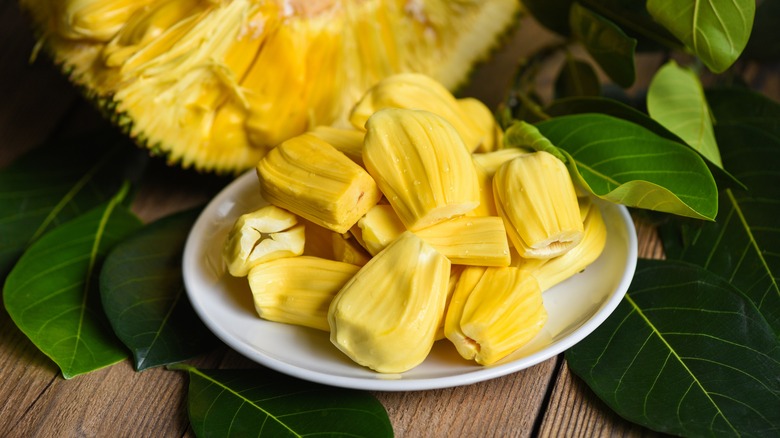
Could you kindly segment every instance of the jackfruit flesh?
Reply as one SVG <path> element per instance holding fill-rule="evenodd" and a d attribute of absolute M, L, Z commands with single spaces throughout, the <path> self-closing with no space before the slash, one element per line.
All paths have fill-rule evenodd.
<path fill-rule="evenodd" d="M 444 328 L 446 337 L 453 343 L 461 356 L 466 359 L 473 360 L 482 365 L 490 365 L 502 359 L 527 343 L 540 332 L 547 319 L 547 313 L 542 301 L 542 291 L 534 276 L 528 271 L 513 267 L 477 267 L 471 266 L 463 269 L 448 306 Z"/>
<path fill-rule="evenodd" d="M 402 373 L 420 364 L 428 355 L 433 345 L 445 310 L 451 266 L 447 259 L 411 232 L 405 232 L 359 270 L 338 293 L 330 305 L 328 316 L 331 343 L 357 363 L 382 373 Z"/>
<path fill-rule="evenodd" d="M 515 0 L 328 0 L 318 1 L 284 0 L 19 0 L 37 30 L 41 44 L 76 84 L 105 109 L 111 119 L 138 141 L 184 167 L 233 173 L 252 167 L 273 146 L 318 125 L 347 125 L 347 113 L 363 94 L 378 81 L 395 73 L 416 72 L 430 75 L 450 91 L 464 81 L 475 62 L 485 57 L 516 19 L 521 5 Z"/>
<path fill-rule="evenodd" d="M 237 277 L 245 276 L 251 268 L 258 264 L 278 258 L 298 256 L 303 253 L 305 242 L 305 233 L 304 226 L 298 223 L 297 216 L 273 205 L 269 205 L 252 212 L 241 215 L 235 222 L 226 239 L 223 251 L 223 259 L 226 263 L 230 274 Z"/>
<path fill-rule="evenodd" d="M 418 236 L 448 258 L 453 264 L 464 265 L 489 266 L 510 266 L 511 258 L 506 231 L 503 220 L 496 216 L 484 216 L 480 217 L 459 217 L 419 230 L 415 232 Z"/>
<path fill-rule="evenodd" d="M 600 256 L 606 244 L 607 233 L 605 224 L 600 209 L 587 198 L 581 198 L 580 209 L 584 217 L 584 233 L 582 239 L 578 244 L 562 255 L 548 259 L 519 259 L 515 265 L 530 271 L 537 279 L 543 291 L 548 289 L 584 270 Z"/>
<path fill-rule="evenodd" d="M 446 88 L 432 77 L 419 73 L 405 73 L 390 76 L 380 81 L 368 90 L 350 112 L 350 121 L 354 127 L 363 130 L 369 117 L 379 110 L 386 108 L 394 108 L 423 110 L 435 113 L 454 126 L 470 153 L 477 150 L 492 150 L 496 145 L 496 138 L 499 128 L 490 110 L 479 100 L 466 98 L 459 100 Z"/>
<path fill-rule="evenodd" d="M 353 277 L 359 269 L 357 265 L 308 256 L 295 257 L 278 259 L 259 264 L 250 270 L 247 277 L 252 294 L 256 311 L 260 317 L 267 320 L 313 328 L 325 331 L 329 330 L 327 315 L 330 304 L 334 297 L 349 279 Z"/>
<path fill-rule="evenodd" d="M 367 170 L 374 178 L 381 191 L 392 206 L 407 229 L 414 231 L 469 212 L 478 206 L 480 195 L 478 177 L 470 154 L 455 128 L 443 118 L 429 111 L 392 108 L 385 108 L 374 113 L 366 122 L 367 133 L 364 141 L 363 158 Z"/>
<path fill-rule="evenodd" d="M 272 204 L 290 211 L 319 225 L 339 233 L 346 233 L 382 196 L 374 180 L 365 170 L 326 142 L 312 135 L 303 134 L 285 141 L 270 151 L 257 165 L 257 172 L 263 197 Z"/>
<path fill-rule="evenodd" d="M 520 255 L 526 258 L 550 258 L 561 255 L 579 243 L 583 235 L 583 226 L 578 201 L 572 180 L 565 165 L 557 158 L 546 152 L 538 151 L 521 155 L 501 165 L 496 172 L 493 179 L 493 192 L 498 213 L 504 219 L 510 240 Z"/>

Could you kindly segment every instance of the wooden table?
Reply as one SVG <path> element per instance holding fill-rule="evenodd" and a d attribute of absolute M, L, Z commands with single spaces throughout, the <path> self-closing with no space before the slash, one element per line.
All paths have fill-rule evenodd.
<path fill-rule="evenodd" d="M 184 373 L 159 369 L 136 372 L 128 361 L 70 380 L 63 379 L 54 364 L 38 350 L 16 327 L 3 308 L 0 316 L 0 437 L 170 437 L 193 436 L 186 414 L 186 377 Z M 573 376 L 561 355 L 523 371 L 489 381 L 458 388 L 415 392 L 375 393 L 387 410 L 398 437 L 447 436 L 470 437 L 497 436 L 642 436 L 655 434 L 623 420 L 601 403 L 579 379 Z M 105 123 L 45 58 L 28 63 L 34 42 L 31 31 L 14 0 L 0 2 L 0 167 L 8 165 L 13 159 L 46 139 L 72 132 L 88 130 Z M 145 222 L 209 199 L 221 185 L 219 181 L 158 163 L 153 176 L 146 181 L 134 206 L 135 211 Z M 465 92 L 494 105 L 500 100 L 519 56 L 529 52 L 543 42 L 541 31 L 533 26 L 524 26 L 506 48 L 496 54 L 490 63 L 475 72 L 473 83 Z M 258 366 L 225 346 L 192 362 L 201 368 L 248 368 Z M 641 256 L 658 256 L 659 249 L 650 227 L 637 223 Z"/>

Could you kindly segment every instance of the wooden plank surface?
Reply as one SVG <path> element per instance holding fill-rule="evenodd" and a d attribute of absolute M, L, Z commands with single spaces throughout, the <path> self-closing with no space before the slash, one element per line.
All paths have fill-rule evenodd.
<path fill-rule="evenodd" d="M 0 437 L 170 437 L 193 436 L 186 417 L 186 375 L 160 368 L 136 373 L 128 361 L 70 380 L 64 380 L 53 363 L 36 349 L 14 325 L 3 308 L 0 313 L 0 398 Z M 559 356 L 523 371 L 490 381 L 457 388 L 412 392 L 375 392 L 387 410 L 398 437 L 453 436 L 473 437 L 496 436 L 641 436 L 649 433 L 624 421 L 599 403 L 585 386 L 568 372 L 563 357 Z M 14 1 L 5 0 L 0 6 L 0 166 L 4 166 L 45 139 L 69 132 L 91 129 L 104 123 L 97 114 L 44 58 L 28 63 L 34 43 L 31 32 Z M 224 182 L 166 166 L 155 161 L 152 172 L 145 180 L 133 209 L 147 222 L 170 213 L 208 200 Z M 538 29 L 525 27 L 515 34 L 507 48 L 495 54 L 491 63 L 475 71 L 473 82 L 464 92 L 481 98 L 492 105 L 497 103 L 510 78 L 517 59 L 546 41 Z M 193 361 L 198 367 L 249 368 L 258 366 L 222 345 L 210 354 Z M 657 254 L 658 246 L 650 227 L 640 228 L 641 251 L 648 255 Z"/>

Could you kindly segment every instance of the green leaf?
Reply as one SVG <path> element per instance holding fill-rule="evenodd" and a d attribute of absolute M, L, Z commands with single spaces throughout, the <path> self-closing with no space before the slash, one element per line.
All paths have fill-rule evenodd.
<path fill-rule="evenodd" d="M 676 37 L 711 70 L 716 73 L 722 73 L 737 60 L 747 43 L 751 33 L 755 11 L 755 0 L 647 0 L 647 8 L 650 14 Z"/>
<path fill-rule="evenodd" d="M 334 436 L 371 437 L 393 437 L 393 430 L 385 409 L 373 396 L 366 392 L 343 389 L 302 381 L 264 368 L 248 370 L 202 370 L 183 364 L 170 367 L 187 371 L 190 377 L 188 401 L 188 410 L 191 424 L 197 436 L 215 436 L 224 437 L 243 436 L 268 437 Z"/>
<path fill-rule="evenodd" d="M 629 37 L 616 25 L 608 19 L 575 2 L 570 8 L 570 24 L 573 34 L 584 46 L 588 52 L 614 82 L 623 87 L 628 87 L 632 85 L 636 77 L 634 62 L 634 54 L 637 42 L 635 39 Z"/>
<path fill-rule="evenodd" d="M 581 4 L 612 21 L 630 36 L 638 39 L 637 50 L 647 49 L 657 51 L 661 48 L 677 49 L 682 48 L 682 44 L 663 27 L 656 22 L 648 12 L 644 1 L 630 0 L 580 0 Z"/>
<path fill-rule="evenodd" d="M 716 126 L 716 134 L 721 145 L 724 161 L 729 166 L 729 170 L 746 185 L 747 190 L 729 189 L 722 191 L 720 203 L 721 209 L 715 222 L 706 224 L 672 223 L 660 228 L 667 257 L 684 260 L 698 265 L 726 279 L 752 300 L 780 338 L 780 254 L 777 250 L 780 245 L 780 229 L 777 219 L 780 214 L 780 169 L 777 165 L 780 161 L 780 138 L 752 125 L 735 123 Z"/>
<path fill-rule="evenodd" d="M 626 120 L 641 126 L 664 138 L 682 143 L 682 140 L 659 123 L 651 118 L 646 114 L 636 109 L 617 100 L 603 97 L 571 97 L 553 100 L 545 109 L 545 113 L 552 117 L 557 117 L 567 115 L 590 113 L 598 113 Z"/>
<path fill-rule="evenodd" d="M 566 352 L 566 359 L 573 372 L 585 380 L 598 396 L 624 418 L 658 431 L 683 436 L 777 436 L 780 431 L 780 345 L 766 322 L 751 303 L 726 281 L 712 273 L 684 262 L 649 260 L 639 260 L 635 275 L 626 297 L 608 319 L 588 337 Z"/>
<path fill-rule="evenodd" d="M 570 34 L 568 18 L 568 13 L 569 9 L 575 0 L 523 0 L 522 4 L 540 24 L 557 33 L 566 36 Z"/>
<path fill-rule="evenodd" d="M 0 279 L 5 276 L 27 247 L 50 229 L 83 213 L 110 198 L 128 175 L 126 170 L 129 163 L 137 163 L 140 150 L 114 135 L 92 133 L 86 136 L 49 142 L 23 156 L 11 165 L 0 172 Z"/>
<path fill-rule="evenodd" d="M 601 198 L 628 206 L 653 210 L 702 219 L 713 219 L 717 212 L 717 190 L 713 176 L 700 156 L 688 147 L 661 137 L 642 127 L 628 121 L 601 114 L 579 114 L 554 118 L 537 124 L 539 131 L 555 145 L 570 155 L 569 170 L 582 186 Z"/>
<path fill-rule="evenodd" d="M 584 61 L 576 59 L 567 53 L 565 61 L 560 70 L 555 83 L 555 92 L 557 97 L 574 96 L 598 96 L 600 93 L 600 83 L 595 71 L 590 64 Z"/>
<path fill-rule="evenodd" d="M 47 233 L 28 248 L 7 277 L 3 292 L 5 306 L 12 319 L 19 328 L 38 348 L 58 365 L 66 379 L 110 365 L 124 359 L 128 355 L 111 332 L 100 305 L 97 278 L 100 264 L 110 248 L 140 226 L 140 220 L 120 204 L 128 189 L 126 184 L 116 196 L 109 201 Z"/>
<path fill-rule="evenodd" d="M 544 151 L 553 155 L 565 163 L 567 163 L 569 158 L 565 155 L 545 137 L 539 131 L 535 126 L 523 121 L 515 121 L 506 131 L 504 135 L 504 145 L 510 147 L 529 148 L 538 151 Z"/>
<path fill-rule="evenodd" d="M 100 289 L 103 308 L 114 331 L 123 343 L 133 352 L 136 370 L 140 370 L 181 361 L 203 353 L 218 343 L 194 312 L 186 296 L 182 275 L 182 257 L 184 245 L 190 229 L 201 209 L 193 209 L 163 218 L 137 231 L 121 242 L 108 254 L 100 274 Z"/>
<path fill-rule="evenodd" d="M 736 125 L 748 125 L 764 131 L 769 135 L 780 138 L 780 104 L 757 92 L 742 88 L 718 88 L 706 90 L 706 96 L 715 119 L 717 126 Z"/>
<path fill-rule="evenodd" d="M 658 70 L 650 83 L 647 96 L 647 103 L 649 115 L 681 138 L 688 144 L 717 166 L 722 168 L 722 162 L 712 125 L 712 116 L 705 97 L 703 88 L 697 76 L 690 69 L 681 67 L 673 59 Z"/>
<path fill-rule="evenodd" d="M 750 38 L 743 53 L 744 57 L 767 63 L 776 62 L 780 57 L 780 38 L 777 37 L 777 23 L 780 23 L 780 2 L 776 1 L 766 0 L 757 3 L 756 13 Z"/>

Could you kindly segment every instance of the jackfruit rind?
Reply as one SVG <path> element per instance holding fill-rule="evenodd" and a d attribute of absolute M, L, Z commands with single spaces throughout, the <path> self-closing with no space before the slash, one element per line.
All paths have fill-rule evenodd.
<path fill-rule="evenodd" d="M 301 1 L 223 0 L 20 0 L 21 7 L 28 13 L 39 36 L 39 47 L 44 47 L 67 75 L 137 142 L 168 156 L 169 162 L 206 171 L 235 173 L 251 167 L 273 146 L 316 125 L 346 125 L 346 114 L 363 93 L 380 79 L 396 73 L 417 72 L 429 75 L 451 90 L 464 81 L 476 61 L 484 59 L 519 15 L 520 3 L 516 0 L 351 0 L 312 2 Z"/>

